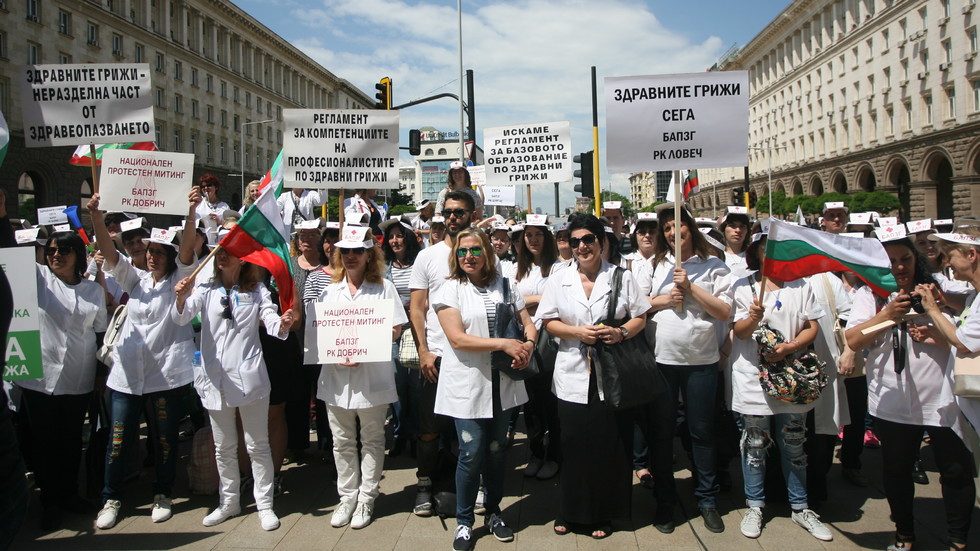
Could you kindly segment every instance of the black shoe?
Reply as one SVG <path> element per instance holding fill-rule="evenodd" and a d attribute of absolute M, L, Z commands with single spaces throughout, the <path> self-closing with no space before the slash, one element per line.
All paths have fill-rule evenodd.
<path fill-rule="evenodd" d="M 926 472 L 923 468 L 921 460 L 916 460 L 913 466 L 912 475 L 913 480 L 916 484 L 925 485 L 929 485 L 929 480 Z"/>
<path fill-rule="evenodd" d="M 720 533 L 724 531 L 724 524 L 717 510 L 718 509 L 713 508 L 700 508 L 701 513 L 705 526 L 710 532 L 716 533 Z"/>
<path fill-rule="evenodd" d="M 486 517 L 485 521 L 485 525 L 491 533 L 498 541 L 505 542 L 513 541 L 514 537 L 514 533 L 512 529 L 506 526 L 503 520 L 498 514 L 494 513 Z"/>
<path fill-rule="evenodd" d="M 59 504 L 62 509 L 71 513 L 79 515 L 91 515 L 96 513 L 99 509 L 96 505 L 83 498 L 77 494 L 73 495 L 63 499 Z"/>
<path fill-rule="evenodd" d="M 456 529 L 454 537 L 453 546 L 453 551 L 469 551 L 473 549 L 475 543 L 472 538 L 472 531 L 471 527 L 463 525 L 459 525 Z"/>
<path fill-rule="evenodd" d="M 42 512 L 40 526 L 41 530 L 45 532 L 52 532 L 61 529 L 62 513 L 58 507 L 46 507 Z"/>
<path fill-rule="evenodd" d="M 674 508 L 672 504 L 658 504 L 657 511 L 654 518 L 653 524 L 656 529 L 662 533 L 669 534 L 673 532 L 675 528 L 674 515 Z"/>

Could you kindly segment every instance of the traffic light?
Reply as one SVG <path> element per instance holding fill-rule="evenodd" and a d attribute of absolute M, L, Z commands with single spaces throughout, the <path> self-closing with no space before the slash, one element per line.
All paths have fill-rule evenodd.
<path fill-rule="evenodd" d="M 757 201 L 757 195 L 755 191 L 751 191 L 750 193 L 749 191 L 749 207 L 753 209 L 756 205 Z"/>
<path fill-rule="evenodd" d="M 392 80 L 388 77 L 383 77 L 375 87 L 378 91 L 376 95 L 377 100 L 376 105 L 376 109 L 385 110 L 391 109 L 392 101 Z"/>
<path fill-rule="evenodd" d="M 574 156 L 574 162 L 580 164 L 581 168 L 574 170 L 574 176 L 581 179 L 581 183 L 574 185 L 574 191 L 581 194 L 584 197 L 595 198 L 594 187 L 593 160 L 593 151 L 589 151 Z"/>
<path fill-rule="evenodd" d="M 409 133 L 409 151 L 410 155 L 417 156 L 421 154 L 421 137 L 420 130 L 416 129 L 411 129 Z"/>
<path fill-rule="evenodd" d="M 731 198 L 733 206 L 743 206 L 744 197 L 743 192 L 743 188 L 740 187 L 733 189 Z"/>

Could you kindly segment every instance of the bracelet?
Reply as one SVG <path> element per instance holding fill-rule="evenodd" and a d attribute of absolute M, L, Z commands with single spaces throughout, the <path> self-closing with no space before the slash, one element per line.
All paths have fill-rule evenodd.
<path fill-rule="evenodd" d="M 794 339 L 790 341 L 790 342 L 796 345 L 796 349 L 797 351 L 802 349 L 803 348 L 801 344 L 798 340 Z"/>

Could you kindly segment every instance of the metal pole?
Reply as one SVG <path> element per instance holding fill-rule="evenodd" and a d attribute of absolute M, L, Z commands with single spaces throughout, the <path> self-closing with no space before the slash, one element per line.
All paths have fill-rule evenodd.
<path fill-rule="evenodd" d="M 593 167 L 595 211 L 595 216 L 601 216 L 601 202 L 602 202 L 600 186 L 599 163 L 598 122 L 596 71 L 596 66 L 591 66 L 592 95 L 593 121 L 593 155 L 592 157 Z"/>
<path fill-rule="evenodd" d="M 467 126 L 469 140 L 474 141 L 474 146 L 471 153 L 471 160 L 476 161 L 476 139 L 475 116 L 474 82 L 474 73 L 472 69 L 466 70 L 467 92 L 467 105 L 466 105 L 468 117 Z"/>
<path fill-rule="evenodd" d="M 772 148 L 769 148 L 768 153 L 768 184 L 769 206 L 769 218 L 772 219 L 773 217 L 773 201 L 771 180 L 772 170 Z"/>
<path fill-rule="evenodd" d="M 462 19 L 461 0 L 457 0 L 458 24 L 458 69 L 459 91 L 459 97 L 462 98 L 464 85 L 463 76 L 462 30 Z M 464 108 L 462 100 L 459 101 L 459 157 L 461 161 L 466 161 L 464 142 L 464 131 L 465 127 L 464 118 Z"/>
<path fill-rule="evenodd" d="M 680 170 L 673 170 L 674 190 L 674 241 L 675 269 L 680 269 L 682 265 L 681 254 L 681 231 L 680 227 L 682 223 L 681 206 L 681 193 L 680 189 L 682 185 L 680 178 Z M 683 311 L 683 304 L 678 304 L 675 309 L 678 313 Z"/>
<path fill-rule="evenodd" d="M 559 205 L 559 183 L 555 181 L 554 185 L 555 191 L 554 199 L 555 203 L 555 215 L 556 217 L 560 216 Z"/>

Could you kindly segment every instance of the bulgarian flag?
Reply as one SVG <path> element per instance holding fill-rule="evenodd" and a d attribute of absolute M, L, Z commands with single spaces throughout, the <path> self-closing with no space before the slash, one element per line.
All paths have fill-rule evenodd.
<path fill-rule="evenodd" d="M 277 199 L 283 188 L 282 151 L 273 166 L 261 181 L 260 194 L 253 205 L 244 213 L 236 226 L 219 242 L 219 246 L 235 257 L 260 266 L 270 271 L 279 290 L 280 306 L 283 312 L 292 308 L 294 301 L 294 284 L 288 244 L 288 234 L 282 219 Z"/>
<path fill-rule="evenodd" d="M 815 274 L 834 271 L 851 271 L 867 284 L 874 293 L 885 298 L 898 289 L 897 283 L 891 271 L 891 263 L 884 247 L 877 239 L 841 236 L 772 219 L 770 223 L 763 266 L 763 275 L 781 281 L 791 281 Z"/>
<path fill-rule="evenodd" d="M 107 144 L 95 145 L 96 157 L 96 165 L 100 167 L 104 151 L 111 149 L 139 150 L 146 151 L 154 151 L 159 150 L 154 142 L 128 142 L 130 143 Z M 92 166 L 91 153 L 91 149 L 89 145 L 80 145 L 75 150 L 69 162 L 74 165 L 81 166 Z"/>
<path fill-rule="evenodd" d="M 689 195 L 694 194 L 699 192 L 699 182 L 697 170 L 691 170 L 689 171 L 682 171 L 683 186 L 682 189 L 684 200 L 688 200 Z"/>
<path fill-rule="evenodd" d="M 10 136 L 8 127 L 2 112 L 0 112 L 0 165 L 2 165 L 9 147 Z"/>

